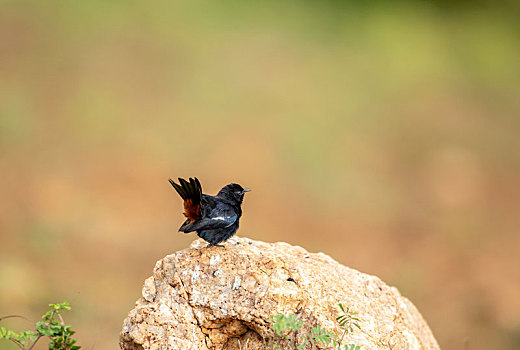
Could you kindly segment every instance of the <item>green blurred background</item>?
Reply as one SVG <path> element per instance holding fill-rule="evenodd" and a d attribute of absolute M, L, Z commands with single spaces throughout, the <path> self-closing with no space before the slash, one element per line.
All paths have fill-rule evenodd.
<path fill-rule="evenodd" d="M 208 194 L 233 181 L 255 189 L 246 196 L 240 234 L 257 240 L 290 242 L 314 252 L 323 251 L 344 264 L 382 278 L 412 300 L 428 322 L 443 349 L 520 349 L 520 176 L 520 12 L 513 2 L 492 6 L 493 2 L 361 1 L 280 2 L 66 1 L 0 1 L 0 315 L 21 314 L 35 321 L 51 302 L 70 301 L 74 310 L 65 314 L 85 349 L 117 349 L 118 332 L 158 258 L 188 246 L 195 236 L 176 233 L 183 220 L 181 202 L 166 178 L 198 176 Z M 29 328 L 29 321 L 11 320 L 1 323 L 17 329 Z M 2 340 L 0 349 L 16 348 Z"/>

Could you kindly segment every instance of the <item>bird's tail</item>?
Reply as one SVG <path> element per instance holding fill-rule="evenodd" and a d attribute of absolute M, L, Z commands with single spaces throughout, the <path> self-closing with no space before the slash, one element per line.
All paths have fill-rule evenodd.
<path fill-rule="evenodd" d="M 178 178 L 180 185 L 176 183 L 171 179 L 169 179 L 170 184 L 172 185 L 183 200 L 192 200 L 196 204 L 200 203 L 202 195 L 202 188 L 198 179 L 196 178 L 189 178 L 189 182 L 182 178 Z"/>
<path fill-rule="evenodd" d="M 198 179 L 196 178 L 189 178 L 189 182 L 181 178 L 179 178 L 180 185 L 176 183 L 171 179 L 169 179 L 170 184 L 172 185 L 184 201 L 184 214 L 187 218 L 186 222 L 181 226 L 180 231 L 184 231 L 184 228 L 189 224 L 201 219 L 201 208 L 200 204 L 202 197 L 202 188 Z"/>

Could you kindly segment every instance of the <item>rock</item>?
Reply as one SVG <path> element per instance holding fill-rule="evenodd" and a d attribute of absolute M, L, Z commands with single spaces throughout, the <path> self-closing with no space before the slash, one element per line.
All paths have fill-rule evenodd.
<path fill-rule="evenodd" d="M 195 241 L 190 248 L 165 257 L 157 262 L 152 276 L 145 281 L 141 297 L 125 319 L 120 338 L 120 349 L 248 349 L 271 349 L 270 343 L 282 340 L 271 330 L 270 317 L 279 314 L 297 314 L 303 325 L 295 339 L 302 340 L 302 335 L 317 325 L 341 335 L 341 330 L 335 319 L 340 314 L 339 303 L 359 313 L 361 330 L 356 328 L 345 338 L 347 344 L 353 343 L 360 346 L 361 350 L 374 349 L 404 349 L 431 350 L 439 347 L 427 324 L 412 303 L 400 294 L 396 288 L 388 286 L 377 277 L 365 274 L 344 266 L 322 253 L 312 254 L 302 248 L 283 243 L 265 243 L 235 236 L 222 247 L 210 247 L 202 240 Z M 283 349 L 296 348 L 287 341 L 281 345 Z"/>

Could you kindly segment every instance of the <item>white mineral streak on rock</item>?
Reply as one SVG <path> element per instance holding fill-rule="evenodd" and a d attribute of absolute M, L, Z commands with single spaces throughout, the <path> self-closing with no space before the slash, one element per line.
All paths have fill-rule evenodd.
<path fill-rule="evenodd" d="M 212 266 L 218 263 L 221 259 L 219 254 L 215 254 L 210 257 L 210 265 Z"/>
<path fill-rule="evenodd" d="M 200 274 L 200 271 L 197 266 L 194 271 L 191 278 L 191 282 L 192 284 L 196 282 L 199 278 Z"/>
<path fill-rule="evenodd" d="M 155 297 L 156 291 L 155 282 L 153 277 L 149 277 L 149 278 L 145 280 L 144 285 L 142 290 L 142 294 L 144 299 L 149 302 L 153 302 Z"/>
<path fill-rule="evenodd" d="M 290 314 L 298 313 L 303 325 L 301 332 L 306 332 L 317 324 L 340 334 L 335 318 L 339 315 L 338 302 L 359 313 L 361 329 L 349 334 L 346 343 L 359 345 L 363 350 L 440 350 L 428 326 L 413 304 L 375 276 L 370 276 L 344 266 L 322 253 L 314 254 L 285 243 L 265 243 L 235 236 L 225 244 L 225 248 L 208 246 L 203 240 L 196 240 L 190 248 L 168 256 L 157 262 L 153 275 L 145 281 L 141 297 L 125 319 L 120 338 L 120 349 L 142 350 L 168 349 L 177 350 L 207 350 L 270 349 L 268 343 L 275 335 L 267 322 L 271 316 L 279 313 Z"/>
<path fill-rule="evenodd" d="M 241 277 L 239 276 L 235 276 L 234 282 L 233 283 L 232 290 L 235 290 L 239 289 L 241 282 Z"/>

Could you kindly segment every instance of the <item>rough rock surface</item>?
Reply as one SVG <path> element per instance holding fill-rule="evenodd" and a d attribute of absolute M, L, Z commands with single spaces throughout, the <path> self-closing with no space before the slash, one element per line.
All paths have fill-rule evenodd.
<path fill-rule="evenodd" d="M 377 277 L 365 274 L 344 266 L 322 253 L 312 254 L 302 248 L 284 243 L 265 243 L 235 236 L 222 247 L 206 247 L 206 243 L 200 240 L 195 241 L 190 248 L 165 257 L 157 262 L 152 276 L 145 281 L 141 297 L 125 319 L 120 338 L 120 349 L 249 349 L 270 349 L 269 343 L 277 339 L 269 324 L 270 316 L 278 314 L 297 314 L 304 325 L 298 334 L 302 334 L 317 325 L 340 334 L 340 330 L 335 320 L 339 313 L 338 302 L 359 313 L 361 330 L 356 329 L 348 335 L 347 342 L 359 345 L 362 350 L 375 349 L 440 349 L 427 324 L 412 303 L 398 292 L 396 288 L 388 286 Z M 281 346 L 285 349 L 293 348 L 287 343 Z"/>

